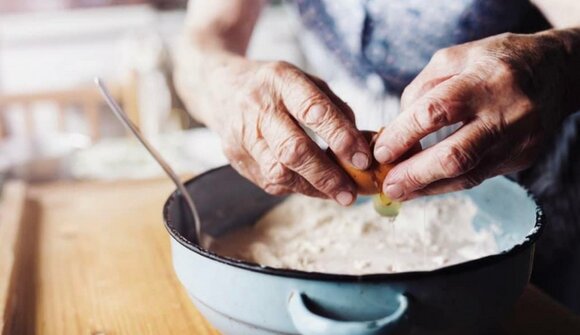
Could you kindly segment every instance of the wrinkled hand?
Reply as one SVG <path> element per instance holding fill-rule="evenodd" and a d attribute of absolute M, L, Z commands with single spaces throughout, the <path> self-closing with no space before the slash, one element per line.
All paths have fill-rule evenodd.
<path fill-rule="evenodd" d="M 461 127 L 447 138 L 402 162 L 392 169 L 382 185 L 385 193 L 396 199 L 408 199 L 421 195 L 442 193 L 474 187 L 489 177 L 517 171 L 530 166 L 540 151 L 544 140 L 560 123 L 564 115 L 565 88 L 561 84 L 564 49 L 558 40 L 546 34 L 528 35 L 505 34 L 441 50 L 435 54 L 428 65 L 404 91 L 401 102 L 401 113 L 382 133 L 376 144 L 374 154 L 378 162 L 391 162 L 401 155 L 421 139 L 445 126 L 460 123 Z"/>
<path fill-rule="evenodd" d="M 247 62 L 234 74 L 219 82 L 222 86 L 214 90 L 211 109 L 223 112 L 208 124 L 221 135 L 225 153 L 234 168 L 241 174 L 272 194 L 282 194 L 290 192 L 297 192 L 312 196 L 333 198 L 343 205 L 350 205 L 356 198 L 356 188 L 348 177 L 306 134 L 301 125 L 308 127 L 323 139 L 336 155 L 360 169 L 367 168 L 372 154 L 368 144 L 355 126 L 353 113 L 347 105 L 334 95 L 325 83 L 317 78 L 306 74 L 286 62 Z"/>

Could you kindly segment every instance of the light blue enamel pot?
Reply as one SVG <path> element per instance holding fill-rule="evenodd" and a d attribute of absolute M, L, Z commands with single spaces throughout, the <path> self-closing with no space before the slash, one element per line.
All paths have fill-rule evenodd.
<path fill-rule="evenodd" d="M 496 238 L 502 253 L 432 271 L 366 275 L 360 276 L 324 274 L 271 268 L 219 256 L 192 242 L 196 240 L 194 227 L 178 193 L 173 193 L 166 202 L 164 209 L 164 219 L 172 240 L 173 263 L 177 276 L 202 314 L 225 335 L 266 334 L 354 335 L 426 333 L 452 330 L 460 332 L 483 333 L 490 332 L 509 311 L 528 282 L 532 267 L 534 244 L 541 230 L 543 217 L 539 207 L 523 188 L 503 177 L 496 177 L 473 189 L 462 192 L 472 198 L 479 208 L 475 223 L 477 229 L 494 222 L 499 225 L 501 232 Z M 266 211 L 284 199 L 267 194 L 240 176 L 228 165 L 200 175 L 187 183 L 187 187 L 199 209 L 203 232 L 215 237 L 242 226 L 252 224 Z"/>

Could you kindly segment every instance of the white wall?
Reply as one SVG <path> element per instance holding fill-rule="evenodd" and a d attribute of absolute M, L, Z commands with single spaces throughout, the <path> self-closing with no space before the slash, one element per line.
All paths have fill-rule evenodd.
<path fill-rule="evenodd" d="M 111 78 L 118 77 L 123 70 L 126 44 L 133 38 L 153 33 L 177 34 L 180 30 L 184 16 L 183 12 L 165 12 L 161 15 L 148 6 L 132 6 L 108 8 L 6 15 L 0 16 L 0 89 L 2 93 L 25 92 L 64 88 L 90 83 L 91 79 L 96 75 Z"/>
<path fill-rule="evenodd" d="M 63 88 L 90 83 L 95 75 L 114 78 L 122 74 L 126 66 L 127 48 L 140 37 L 158 33 L 168 45 L 173 45 L 181 32 L 185 13 L 181 11 L 158 12 L 147 6 L 118 7 L 4 15 L 0 15 L 0 92 L 4 93 L 25 92 Z M 249 49 L 250 57 L 262 59 L 283 59 L 301 64 L 302 58 L 295 42 L 292 27 L 296 24 L 289 20 L 283 8 L 267 8 L 258 24 Z"/>

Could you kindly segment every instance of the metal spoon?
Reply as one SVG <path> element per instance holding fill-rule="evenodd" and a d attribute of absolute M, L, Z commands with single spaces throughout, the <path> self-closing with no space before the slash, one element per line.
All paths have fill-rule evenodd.
<path fill-rule="evenodd" d="M 142 134 L 140 130 L 129 118 L 112 96 L 103 81 L 99 78 L 95 78 L 94 81 L 103 97 L 112 111 L 126 128 L 130 130 L 153 157 L 173 182 L 181 194 L 183 196 L 190 211 L 194 222 L 197 242 L 201 241 L 201 236 L 200 221 L 198 212 L 191 197 L 183 184 L 177 175 L 167 162 L 159 153 Z"/>

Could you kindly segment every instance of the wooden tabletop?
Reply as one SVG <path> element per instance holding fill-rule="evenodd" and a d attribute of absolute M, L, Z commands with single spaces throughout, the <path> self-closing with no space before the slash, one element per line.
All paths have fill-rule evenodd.
<path fill-rule="evenodd" d="M 218 334 L 195 309 L 184 290 L 178 282 L 172 270 L 168 236 L 162 223 L 161 208 L 173 186 L 163 179 L 150 181 L 55 183 L 28 187 L 12 184 L 5 191 L 0 207 L 0 259 L 0 334 L 45 334 L 49 335 L 84 334 L 94 335 L 141 334 L 192 334 L 201 335 Z M 531 286 L 526 291 L 504 326 L 505 334 L 545 334 L 549 331 L 555 334 L 580 334 L 580 319 Z M 18 243 L 3 243 L 17 237 L 21 237 Z"/>
<path fill-rule="evenodd" d="M 172 187 L 168 181 L 88 183 L 60 183 L 29 187 L 28 192 L 27 212 L 22 225 L 24 247 L 21 254 L 20 272 L 14 288 L 16 302 L 2 334 L 82 334 L 99 335 L 122 334 L 218 334 L 193 307 L 185 291 L 179 284 L 172 270 L 168 236 L 162 223 L 161 208 Z"/>

